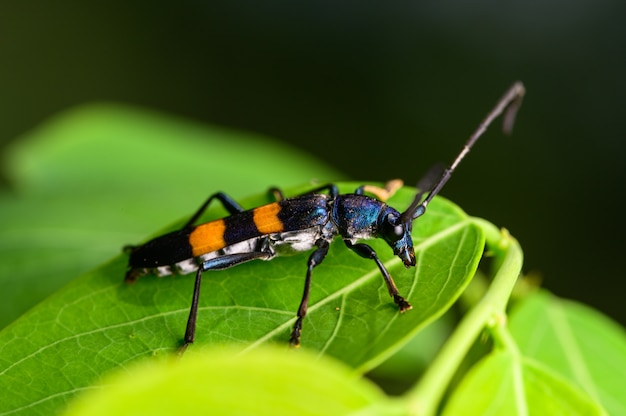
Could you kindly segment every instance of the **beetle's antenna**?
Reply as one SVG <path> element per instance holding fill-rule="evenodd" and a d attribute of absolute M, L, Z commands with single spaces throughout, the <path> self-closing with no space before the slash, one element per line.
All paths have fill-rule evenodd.
<path fill-rule="evenodd" d="M 443 171 L 439 178 L 433 185 L 425 199 L 421 202 L 424 192 L 420 191 L 412 203 L 406 211 L 401 214 L 401 221 L 406 224 L 411 222 L 418 217 L 424 214 L 427 206 L 430 202 L 440 191 L 450 178 L 457 167 L 474 145 L 496 118 L 504 113 L 503 130 L 505 134 L 510 134 L 512 130 L 516 114 L 522 102 L 523 97 L 525 93 L 525 89 L 522 83 L 518 81 L 513 84 L 487 115 L 467 141 L 461 151 L 449 167 Z"/>
<path fill-rule="evenodd" d="M 416 186 L 418 191 L 411 205 L 401 216 L 401 220 L 405 225 L 409 231 L 412 230 L 413 217 L 411 213 L 415 212 L 420 204 L 424 195 L 430 192 L 429 190 L 437 183 L 442 176 L 445 170 L 445 165 L 438 163 L 431 167 L 427 173 L 420 179 Z"/>

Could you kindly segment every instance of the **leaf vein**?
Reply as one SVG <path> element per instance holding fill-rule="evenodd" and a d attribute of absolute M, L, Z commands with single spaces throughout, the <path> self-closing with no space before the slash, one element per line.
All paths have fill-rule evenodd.
<path fill-rule="evenodd" d="M 568 321 L 561 305 L 559 302 L 554 302 L 553 305 L 550 305 L 548 311 L 557 337 L 561 342 L 563 353 L 573 372 L 576 380 L 584 389 L 588 393 L 595 399 L 599 401 L 599 395 L 596 389 L 591 375 L 576 341 Z"/>
<path fill-rule="evenodd" d="M 117 324 L 109 325 L 88 331 L 80 332 L 67 337 L 61 338 L 43 346 L 13 363 L 9 366 L 0 372 L 0 376 L 4 375 L 14 367 L 61 343 L 80 338 L 86 336 L 104 332 L 111 329 L 122 328 L 128 326 L 132 326 L 142 322 L 146 322 L 150 320 L 175 315 L 181 313 L 188 313 L 188 308 L 183 308 L 156 314 L 148 315 L 138 319 Z M 290 314 L 290 312 L 265 308 L 242 306 L 237 305 L 233 306 L 211 306 L 200 308 L 203 310 L 218 309 L 216 310 L 231 309 L 237 309 L 260 310 L 267 312 L 272 312 L 280 314 Z"/>

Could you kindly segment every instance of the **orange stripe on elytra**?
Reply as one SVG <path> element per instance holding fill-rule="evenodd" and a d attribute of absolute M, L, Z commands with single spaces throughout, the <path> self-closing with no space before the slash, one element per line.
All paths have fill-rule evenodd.
<path fill-rule="evenodd" d="M 266 234 L 282 232 L 284 228 L 282 221 L 277 216 L 281 209 L 280 205 L 276 203 L 271 204 L 260 207 L 253 210 L 253 220 L 260 233 Z"/>
<path fill-rule="evenodd" d="M 224 238 L 224 234 L 226 227 L 223 219 L 218 220 L 199 225 L 192 231 L 189 237 L 189 244 L 191 244 L 193 256 L 196 257 L 225 247 L 226 245 Z"/>

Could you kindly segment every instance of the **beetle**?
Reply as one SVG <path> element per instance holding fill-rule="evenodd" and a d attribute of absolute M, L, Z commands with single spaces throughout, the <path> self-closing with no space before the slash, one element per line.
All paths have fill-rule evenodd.
<path fill-rule="evenodd" d="M 390 182 L 385 189 L 363 185 L 351 194 L 340 194 L 334 184 L 321 186 L 301 195 L 285 198 L 278 188 L 271 189 L 277 201 L 245 211 L 233 198 L 222 192 L 212 194 L 180 229 L 153 239 L 139 246 L 127 246 L 126 251 L 130 254 L 125 281 L 131 283 L 146 274 L 167 275 L 196 273 L 191 306 L 181 351 L 194 342 L 201 282 L 203 271 L 227 269 L 252 260 L 270 260 L 279 255 L 313 250 L 308 258 L 303 293 L 289 341 L 292 346 L 299 346 L 303 321 L 307 311 L 313 269 L 323 261 L 333 240 L 339 235 L 347 247 L 361 257 L 374 261 L 381 273 L 389 293 L 401 313 L 413 307 L 399 292 L 391 276 L 374 250 L 361 240 L 382 238 L 407 268 L 415 266 L 416 262 L 411 232 L 415 220 L 425 214 L 428 204 L 441 190 L 457 167 L 494 119 L 504 113 L 503 130 L 510 134 L 517 110 L 525 93 L 524 84 L 517 82 L 511 86 L 469 138 L 450 166 L 440 172 L 431 171 L 417 186 L 419 190 L 408 208 L 401 213 L 384 202 L 402 182 Z M 227 217 L 196 225 L 203 212 L 215 201 L 220 202 L 229 213 Z M 364 194 L 373 193 L 378 199 Z"/>

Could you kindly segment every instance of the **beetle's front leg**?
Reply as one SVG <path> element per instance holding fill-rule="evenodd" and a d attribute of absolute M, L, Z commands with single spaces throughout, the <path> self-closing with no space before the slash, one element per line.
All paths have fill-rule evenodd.
<path fill-rule="evenodd" d="M 346 246 L 361 257 L 374 260 L 382 274 L 390 295 L 394 300 L 394 302 L 398 305 L 400 312 L 404 312 L 413 308 L 411 304 L 400 295 L 396 285 L 386 268 L 380 260 L 373 248 L 366 244 L 360 243 L 356 244 L 346 239 L 344 242 Z"/>

